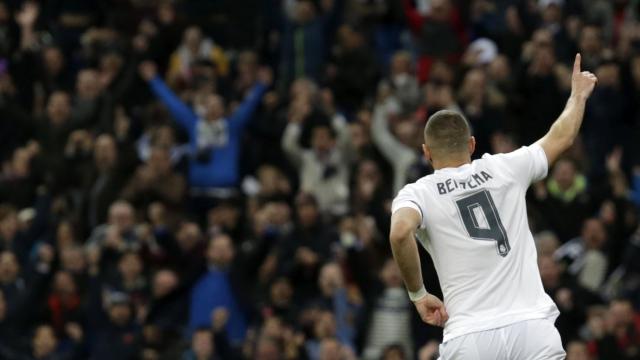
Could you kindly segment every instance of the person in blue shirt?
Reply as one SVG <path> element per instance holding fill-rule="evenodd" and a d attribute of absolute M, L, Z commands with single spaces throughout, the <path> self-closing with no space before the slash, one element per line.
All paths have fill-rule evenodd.
<path fill-rule="evenodd" d="M 191 291 L 189 311 L 189 321 L 188 328 L 192 333 L 199 328 L 206 327 L 210 328 L 214 325 L 212 321 L 216 312 L 223 312 L 227 320 L 224 327 L 224 331 L 231 345 L 235 347 L 239 346 L 245 338 L 247 327 L 247 317 L 239 301 L 238 294 L 234 291 L 232 266 L 235 256 L 235 252 L 232 240 L 228 235 L 220 234 L 211 238 L 206 253 L 208 265 L 208 271 L 201 275 Z"/>
<path fill-rule="evenodd" d="M 240 180 L 239 165 L 241 142 L 243 131 L 251 119 L 263 96 L 272 82 L 272 74 L 268 68 L 259 69 L 258 80 L 244 100 L 232 114 L 227 115 L 223 98 L 214 93 L 205 96 L 201 111 L 196 111 L 186 104 L 169 88 L 158 74 L 154 63 L 148 61 L 142 63 L 139 68 L 141 77 L 148 82 L 151 90 L 160 101 L 167 107 L 173 118 L 188 134 L 192 154 L 192 158 L 189 165 L 189 182 L 192 194 L 198 194 L 210 196 L 225 192 L 237 186 Z"/>

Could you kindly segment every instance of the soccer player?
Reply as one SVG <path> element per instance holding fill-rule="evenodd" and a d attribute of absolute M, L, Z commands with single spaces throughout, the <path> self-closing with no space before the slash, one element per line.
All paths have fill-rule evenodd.
<path fill-rule="evenodd" d="M 404 187 L 393 201 L 390 238 L 394 258 L 399 266 L 410 297 L 423 321 L 429 324 L 444 327 L 444 338 L 440 350 L 441 359 L 564 359 L 565 353 L 554 323 L 559 313 L 557 307 L 543 289 L 537 265 L 536 249 L 528 224 L 525 199 L 525 193 L 532 182 L 543 179 L 547 174 L 549 166 L 572 144 L 582 123 L 586 102 L 597 81 L 594 74 L 581 70 L 581 56 L 577 53 L 573 69 L 571 94 L 564 110 L 546 135 L 535 143 L 507 154 L 485 155 L 480 159 L 471 162 L 476 140 L 471 135 L 469 125 L 461 114 L 446 109 L 431 116 L 425 128 L 424 156 L 434 165 L 434 173 Z M 416 237 L 432 257 L 444 296 L 444 303 L 424 289 Z"/>

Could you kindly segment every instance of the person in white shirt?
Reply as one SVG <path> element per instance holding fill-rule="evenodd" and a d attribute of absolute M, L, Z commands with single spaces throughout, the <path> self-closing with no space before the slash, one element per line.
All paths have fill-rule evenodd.
<path fill-rule="evenodd" d="M 581 70 L 579 53 L 574 62 L 571 95 L 564 110 L 546 135 L 534 144 L 506 154 L 488 155 L 472 162 L 471 155 L 475 148 L 475 140 L 464 117 L 455 111 L 443 110 L 432 115 L 425 128 L 424 156 L 434 165 L 435 173 L 404 187 L 393 201 L 390 240 L 394 257 L 399 266 L 410 297 L 423 321 L 429 324 L 444 327 L 444 336 L 440 351 L 440 359 L 564 359 L 565 354 L 554 322 L 559 313 L 555 304 L 544 292 L 538 269 L 535 245 L 527 220 L 525 194 L 530 184 L 545 177 L 549 166 L 573 143 L 581 125 L 587 100 L 598 79 L 591 73 Z M 443 292 L 444 302 L 425 291 L 415 238 L 417 238 L 433 259 Z"/>

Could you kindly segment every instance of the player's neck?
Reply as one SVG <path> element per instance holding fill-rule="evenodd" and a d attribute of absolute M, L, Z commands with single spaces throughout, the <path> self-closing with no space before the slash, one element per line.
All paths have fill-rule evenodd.
<path fill-rule="evenodd" d="M 448 159 L 440 161 L 433 159 L 432 158 L 432 163 L 434 170 L 437 170 L 447 168 L 455 168 L 471 163 L 471 157 L 467 157 L 463 159 Z"/>

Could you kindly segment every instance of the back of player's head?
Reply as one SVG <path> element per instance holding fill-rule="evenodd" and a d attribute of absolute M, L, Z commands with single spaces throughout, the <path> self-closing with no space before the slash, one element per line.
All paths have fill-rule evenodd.
<path fill-rule="evenodd" d="M 427 122 L 424 132 L 425 143 L 431 151 L 432 157 L 440 158 L 441 157 L 449 157 L 468 153 L 468 146 L 471 133 L 470 127 L 463 115 L 455 111 L 447 110 L 441 110 L 432 115 Z"/>

